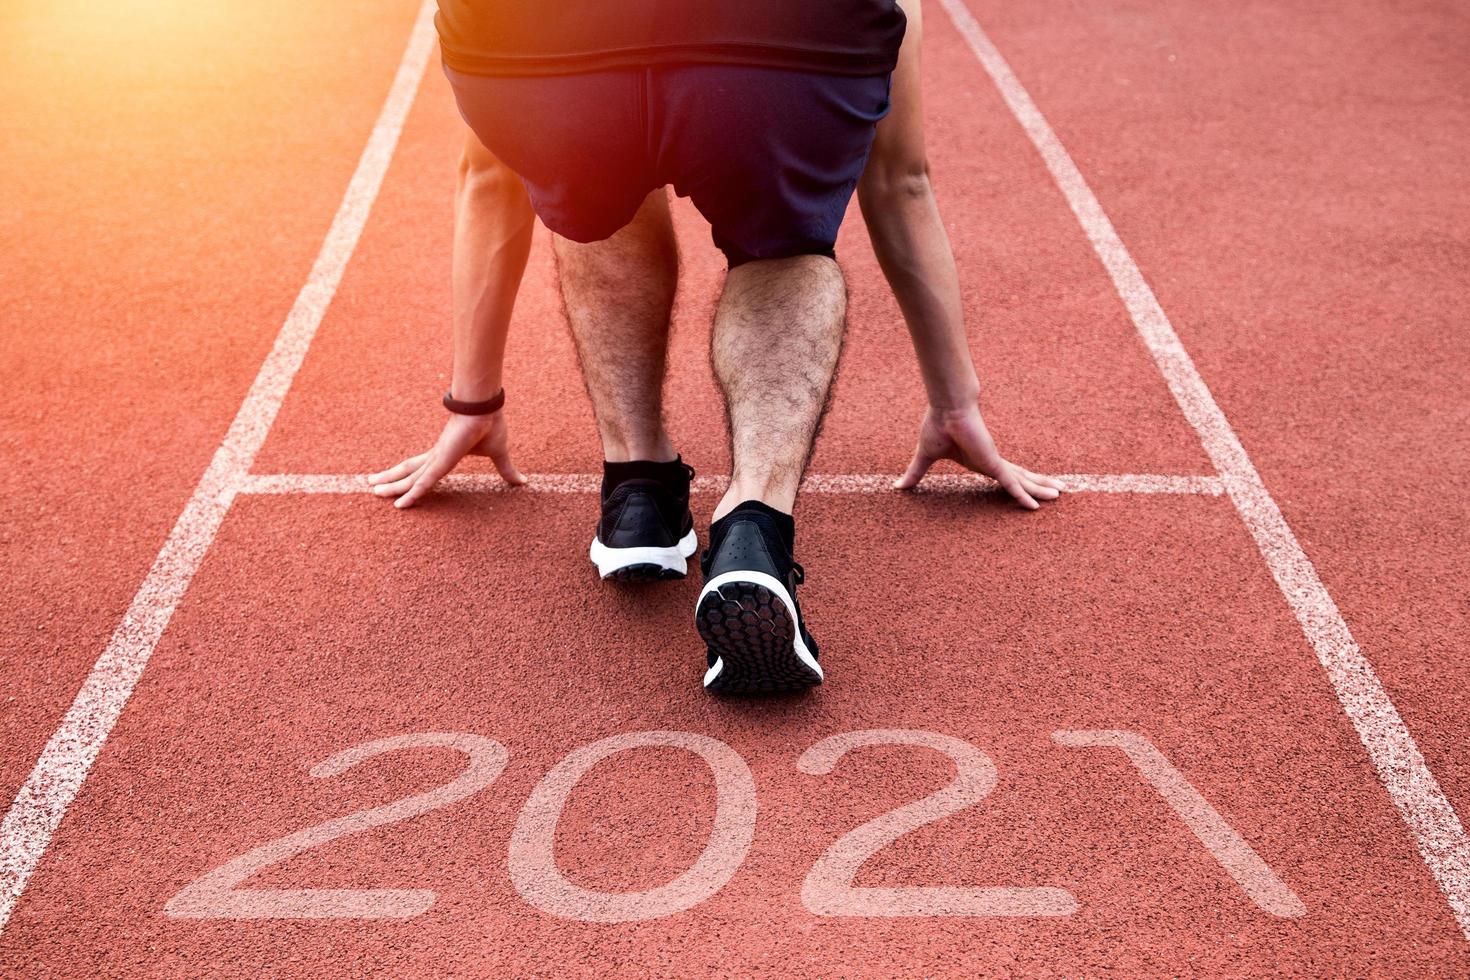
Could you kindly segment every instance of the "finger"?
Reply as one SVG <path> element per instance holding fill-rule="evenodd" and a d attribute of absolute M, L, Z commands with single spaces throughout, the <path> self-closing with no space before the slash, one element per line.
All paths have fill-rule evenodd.
<path fill-rule="evenodd" d="M 493 465 L 504 480 L 510 485 L 517 486 L 525 485 L 529 480 L 517 469 L 511 460 L 508 450 L 503 449 L 498 451 L 492 451 L 490 457 Z"/>
<path fill-rule="evenodd" d="M 1014 472 L 1007 470 L 998 481 L 1004 490 L 1025 508 L 1033 510 L 1038 509 L 1040 505 L 1028 493 Z"/>
<path fill-rule="evenodd" d="M 398 509 L 406 509 L 411 507 L 434 487 L 432 482 L 426 483 L 420 476 L 394 503 L 394 507 Z"/>
<path fill-rule="evenodd" d="M 373 487 L 373 494 L 382 497 L 396 497 L 402 494 L 412 487 L 418 476 L 419 470 L 390 484 L 381 484 Z"/>
<path fill-rule="evenodd" d="M 368 477 L 368 481 L 371 486 L 400 479 L 414 472 L 428 459 L 429 453 L 425 452 L 416 456 L 408 458 L 387 470 L 372 474 Z"/>
<path fill-rule="evenodd" d="M 1060 491 L 1064 491 L 1067 489 L 1064 482 L 1054 477 L 1019 468 L 1021 473 L 1031 481 L 1039 485 L 1051 488 Z"/>
<path fill-rule="evenodd" d="M 1060 491 L 1055 488 L 1043 485 L 1030 478 L 1023 472 L 1019 478 L 1024 489 L 1034 498 L 1040 500 L 1056 500 L 1060 495 Z"/>
<path fill-rule="evenodd" d="M 406 459 L 389 469 L 369 476 L 369 483 L 374 485 L 399 480 L 418 470 L 429 457 L 430 453 L 426 452 Z"/>
<path fill-rule="evenodd" d="M 905 473 L 896 480 L 893 485 L 897 489 L 906 490 L 916 487 L 927 471 L 935 463 L 935 458 L 929 455 L 921 447 L 915 450 L 914 456 Z"/>
<path fill-rule="evenodd" d="M 453 468 L 454 463 L 446 463 L 442 455 L 430 460 L 419 472 L 411 487 L 395 501 L 394 506 L 400 509 L 408 508 L 431 491 L 441 478 Z"/>

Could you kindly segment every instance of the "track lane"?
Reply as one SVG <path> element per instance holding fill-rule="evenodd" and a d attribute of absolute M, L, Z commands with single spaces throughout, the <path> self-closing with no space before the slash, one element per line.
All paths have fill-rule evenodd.
<path fill-rule="evenodd" d="M 1143 3 L 1099 7 L 1073 3 L 1025 9 L 977 0 L 970 5 L 1020 73 L 1085 173 L 1173 320 L 1457 811 L 1470 812 L 1469 669 L 1461 652 L 1469 621 L 1460 583 L 1466 571 L 1467 504 L 1457 488 L 1470 474 L 1461 374 L 1470 354 L 1464 330 L 1468 208 L 1462 192 L 1470 105 L 1456 45 L 1470 27 L 1464 14 L 1436 4 L 1386 4 L 1364 0 L 1331 7 L 1249 3 L 1229 7 Z"/>
<path fill-rule="evenodd" d="M 0 733 L 0 795 L 8 805 L 124 612 L 218 443 L 310 265 L 395 65 L 414 7 L 397 1 L 364 4 L 347 24 L 330 9 L 269 1 L 240 8 L 170 2 L 102 8 L 72 3 L 10 5 L 0 16 L 6 137 L 0 149 L 0 323 L 5 323 L 0 372 L 8 396 L 0 407 L 0 487 L 8 501 L 0 525 L 9 590 L 0 618 Z M 337 56 L 322 58 L 323 38 L 338 38 Z"/>
<path fill-rule="evenodd" d="M 531 972 L 615 963 L 621 971 L 667 974 L 709 969 L 827 975 L 879 963 L 896 972 L 1462 971 L 1470 960 L 1436 887 L 1358 754 L 1357 744 L 1228 501 L 1214 498 L 1078 497 L 1052 525 L 1018 523 L 1008 507 L 944 500 L 812 499 L 802 535 L 814 577 L 804 596 L 834 682 L 804 699 L 752 702 L 707 699 L 696 690 L 702 655 L 686 624 L 697 586 L 690 580 L 654 592 L 596 588 L 583 556 L 585 499 L 573 496 L 448 497 L 405 521 L 383 521 L 370 498 L 250 498 L 239 503 L 0 947 L 0 964 L 115 973 L 208 965 L 218 975 L 243 975 L 270 966 L 336 975 L 353 962 L 391 971 Z M 516 894 L 505 865 L 511 829 L 534 784 L 570 750 L 613 734 L 673 728 L 719 737 L 754 771 L 759 808 L 754 844 L 729 885 L 689 912 L 636 925 L 585 924 L 535 911 Z M 466 802 L 317 849 L 251 878 L 251 887 L 431 888 L 437 903 L 415 920 L 293 923 L 167 919 L 163 904 L 198 875 L 275 836 L 444 782 L 461 768 L 452 755 L 401 755 L 328 780 L 308 777 L 311 765 L 359 741 L 416 731 L 467 731 L 501 740 L 512 753 L 504 775 Z M 940 755 L 895 747 L 864 750 L 821 778 L 796 771 L 800 752 L 828 735 L 872 727 L 926 729 L 966 739 L 994 758 L 999 783 L 981 803 L 879 851 L 858 876 L 858 885 L 1051 885 L 1074 893 L 1079 911 L 1064 918 L 816 918 L 800 905 L 801 882 L 817 856 L 848 828 L 943 786 L 953 769 Z M 658 886 L 695 859 L 714 816 L 709 774 L 683 753 L 648 750 L 606 762 L 574 791 L 555 839 L 561 871 L 585 887 L 620 890 Z M 1304 918 L 1280 919 L 1260 911 L 1119 753 L 1057 746 L 1054 730 L 1132 729 L 1147 736 L 1307 906 Z M 495 528 L 536 523 L 538 538 L 512 550 L 497 546 Z M 1261 649 L 1296 651 L 1270 673 L 1252 669 Z M 888 555 L 883 563 L 850 561 L 854 549 Z M 993 542 L 987 562 L 973 561 L 974 541 Z M 913 547 L 893 552 L 895 532 Z"/>

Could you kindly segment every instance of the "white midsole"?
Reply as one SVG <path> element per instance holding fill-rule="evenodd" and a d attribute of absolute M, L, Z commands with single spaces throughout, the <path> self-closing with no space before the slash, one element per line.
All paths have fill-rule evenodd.
<path fill-rule="evenodd" d="M 687 572 L 687 559 L 697 548 L 697 533 L 692 529 L 673 547 L 647 547 L 611 548 L 602 544 L 595 536 L 589 550 L 589 557 L 597 567 L 601 576 L 605 578 L 619 570 L 633 565 L 648 564 L 683 574 Z"/>
<path fill-rule="evenodd" d="M 723 585 L 735 581 L 752 583 L 762 586 L 779 598 L 786 607 L 794 627 L 793 647 L 799 659 L 815 673 L 819 679 L 824 677 L 822 669 L 805 644 L 802 635 L 801 626 L 795 604 L 786 587 L 774 577 L 758 571 L 732 571 L 717 576 L 706 583 L 696 602 L 696 616 L 703 599 L 707 594 L 717 591 Z M 708 686 L 723 670 L 723 659 L 717 657 L 715 664 L 708 669 L 704 677 L 704 686 Z"/>

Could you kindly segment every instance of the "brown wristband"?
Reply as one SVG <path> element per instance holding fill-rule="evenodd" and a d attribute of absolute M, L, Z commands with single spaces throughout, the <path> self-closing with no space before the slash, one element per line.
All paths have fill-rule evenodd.
<path fill-rule="evenodd" d="M 460 401 L 454 398 L 450 392 L 445 393 L 442 400 L 443 405 L 450 413 L 472 416 L 479 416 L 492 414 L 498 411 L 503 407 L 505 400 L 504 387 L 489 399 L 477 402 Z"/>

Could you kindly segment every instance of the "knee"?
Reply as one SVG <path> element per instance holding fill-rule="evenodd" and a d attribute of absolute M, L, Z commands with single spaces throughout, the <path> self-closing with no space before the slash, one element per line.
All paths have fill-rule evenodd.
<path fill-rule="evenodd" d="M 671 227 L 666 229 L 656 223 L 635 221 L 628 215 L 593 216 L 584 214 L 578 221 L 548 226 L 553 232 L 553 247 L 557 257 L 563 284 L 574 283 L 620 294 L 630 291 L 666 293 L 671 301 L 678 273 L 678 254 Z"/>
<path fill-rule="evenodd" d="M 566 242 L 586 245 L 607 244 L 597 253 L 608 256 L 626 255 L 630 260 L 651 266 L 662 266 L 677 262 L 677 243 L 666 200 L 656 196 L 662 193 L 657 191 L 640 201 L 583 202 L 563 209 L 575 217 L 552 228 L 563 241 L 557 247 L 566 247 Z"/>
<path fill-rule="evenodd" d="M 554 234 L 553 245 L 560 257 L 576 251 L 584 262 L 596 257 L 604 258 L 614 252 L 610 240 L 616 239 L 632 218 L 632 211 L 618 207 L 609 207 L 605 202 L 582 200 L 571 195 L 565 187 L 542 187 L 531 193 L 536 212 L 543 224 Z"/>
<path fill-rule="evenodd" d="M 804 260 L 829 260 L 835 267 L 835 246 L 818 243 L 812 243 L 774 250 L 768 254 L 756 255 L 729 246 L 723 249 L 727 262 L 728 269 L 733 270 L 754 263 L 793 260 L 799 265 Z"/>

